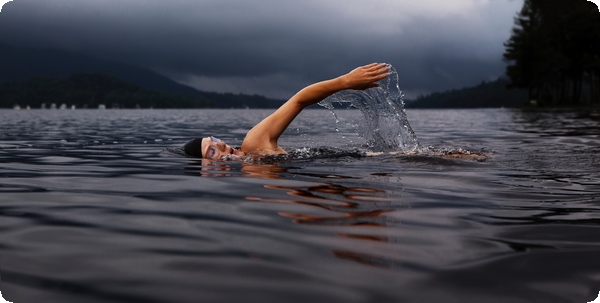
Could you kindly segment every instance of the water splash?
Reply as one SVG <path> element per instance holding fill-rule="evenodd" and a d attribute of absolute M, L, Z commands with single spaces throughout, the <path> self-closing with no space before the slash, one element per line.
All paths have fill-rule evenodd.
<path fill-rule="evenodd" d="M 368 146 L 372 151 L 383 152 L 397 151 L 406 152 L 415 152 L 419 147 L 419 142 L 408 121 L 404 107 L 403 94 L 399 87 L 399 79 L 397 71 L 389 64 L 391 73 L 389 77 L 380 81 L 378 87 L 362 91 L 350 90 L 339 92 L 327 98 L 318 104 L 330 110 L 336 119 L 336 131 L 341 120 L 338 116 L 334 107 L 335 103 L 360 110 L 363 115 L 364 119 L 358 122 L 350 121 L 359 135 L 365 140 Z"/>

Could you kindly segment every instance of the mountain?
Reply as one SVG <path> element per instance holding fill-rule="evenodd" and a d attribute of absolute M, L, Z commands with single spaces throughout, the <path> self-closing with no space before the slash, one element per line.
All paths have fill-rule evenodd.
<path fill-rule="evenodd" d="M 96 73 L 78 73 L 63 79 L 40 77 L 36 77 L 21 81 L 11 81 L 0 84 L 0 108 L 8 108 L 18 105 L 24 107 L 38 108 L 64 105 L 79 108 L 97 108 L 101 105 L 112 108 L 197 108 L 210 107 L 214 105 L 212 101 L 197 94 L 175 94 L 150 90 L 114 77 Z"/>
<path fill-rule="evenodd" d="M 59 103 L 74 102 L 71 104 L 94 106 L 100 102 L 128 107 L 132 106 L 169 108 L 176 107 L 188 108 L 205 107 L 232 108 L 277 108 L 285 101 L 271 99 L 257 95 L 205 92 L 183 85 L 150 70 L 122 63 L 105 61 L 81 54 L 45 49 L 35 49 L 15 47 L 0 43 L 0 83 L 3 87 L 0 93 L 0 107 L 11 107 L 26 101 L 31 104 L 54 103 L 51 101 L 43 102 L 43 98 L 53 98 L 56 102 L 60 98 L 66 98 Z M 84 100 L 73 100 L 73 91 L 78 91 Z M 28 90 L 30 96 L 37 93 L 36 102 L 26 100 Z M 45 95 L 50 90 L 49 85 L 57 85 L 58 88 L 53 90 L 53 95 Z M 100 86 L 105 90 L 97 92 L 98 85 L 89 79 L 103 82 Z M 102 96 L 102 100 L 96 99 L 92 101 L 86 96 L 93 95 Z M 124 101 L 122 96 L 128 96 L 136 100 Z M 143 96 L 155 101 L 143 101 Z M 126 86 L 128 87 L 124 92 L 122 88 Z M 162 101 L 154 100 L 162 97 Z"/>
<path fill-rule="evenodd" d="M 33 77 L 64 78 L 80 72 L 92 72 L 105 74 L 137 85 L 149 89 L 172 93 L 191 93 L 198 92 L 194 88 L 177 83 L 163 76 L 149 70 L 126 64 L 101 60 L 84 55 L 53 50 L 45 50 L 13 47 L 0 43 L 0 82 L 25 80 Z"/>
<path fill-rule="evenodd" d="M 476 108 L 499 107 L 521 107 L 527 104 L 528 98 L 527 91 L 516 89 L 506 89 L 509 79 L 501 78 L 490 82 L 483 82 L 476 86 L 461 89 L 435 93 L 426 96 L 422 96 L 413 101 L 406 101 L 406 108 Z"/>

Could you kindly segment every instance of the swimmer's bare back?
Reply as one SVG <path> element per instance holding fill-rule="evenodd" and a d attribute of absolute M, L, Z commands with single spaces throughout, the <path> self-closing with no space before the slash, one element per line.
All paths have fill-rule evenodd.
<path fill-rule="evenodd" d="M 383 155 L 408 155 L 406 156 L 417 155 L 448 158 L 466 159 L 473 160 L 480 162 L 487 161 L 491 156 L 491 154 L 485 153 L 473 152 L 462 149 L 456 149 L 456 150 L 432 152 L 430 151 L 426 152 L 406 151 L 382 152 L 366 152 L 365 155 L 371 157 Z"/>

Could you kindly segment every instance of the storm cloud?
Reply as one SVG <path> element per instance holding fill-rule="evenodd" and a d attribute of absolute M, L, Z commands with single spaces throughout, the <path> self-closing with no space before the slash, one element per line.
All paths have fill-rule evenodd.
<path fill-rule="evenodd" d="M 172 0 L 168 1 L 146 0 L 15 0 L 4 5 L 0 14 L 0 42 L 15 46 L 58 49 L 91 55 L 102 59 L 129 63 L 149 68 L 182 83 L 207 91 L 255 93 L 277 98 L 287 98 L 304 85 L 341 74 L 357 66 L 373 62 L 391 63 L 400 73 L 401 87 L 409 97 L 431 92 L 472 85 L 503 75 L 505 66 L 502 60 L 503 44 L 509 37 L 514 17 L 523 4 L 523 0 L 462 0 L 442 1 L 374 0 L 368 1 L 328 0 L 283 1 L 279 0 Z"/>

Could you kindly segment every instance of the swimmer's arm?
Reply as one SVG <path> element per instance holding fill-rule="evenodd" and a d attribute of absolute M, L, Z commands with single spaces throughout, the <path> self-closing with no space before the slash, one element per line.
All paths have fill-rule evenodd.
<path fill-rule="evenodd" d="M 331 95 L 342 90 L 351 89 L 362 90 L 379 86 L 376 82 L 389 76 L 389 67 L 385 64 L 380 64 L 374 63 L 368 65 L 362 66 L 355 69 L 349 73 L 336 78 L 316 83 L 306 87 L 298 92 L 277 110 L 272 114 L 264 119 L 248 132 L 242 144 L 242 151 L 251 152 L 257 150 L 273 150 L 280 149 L 277 144 L 279 138 L 299 113 L 306 107 L 319 102 Z"/>

